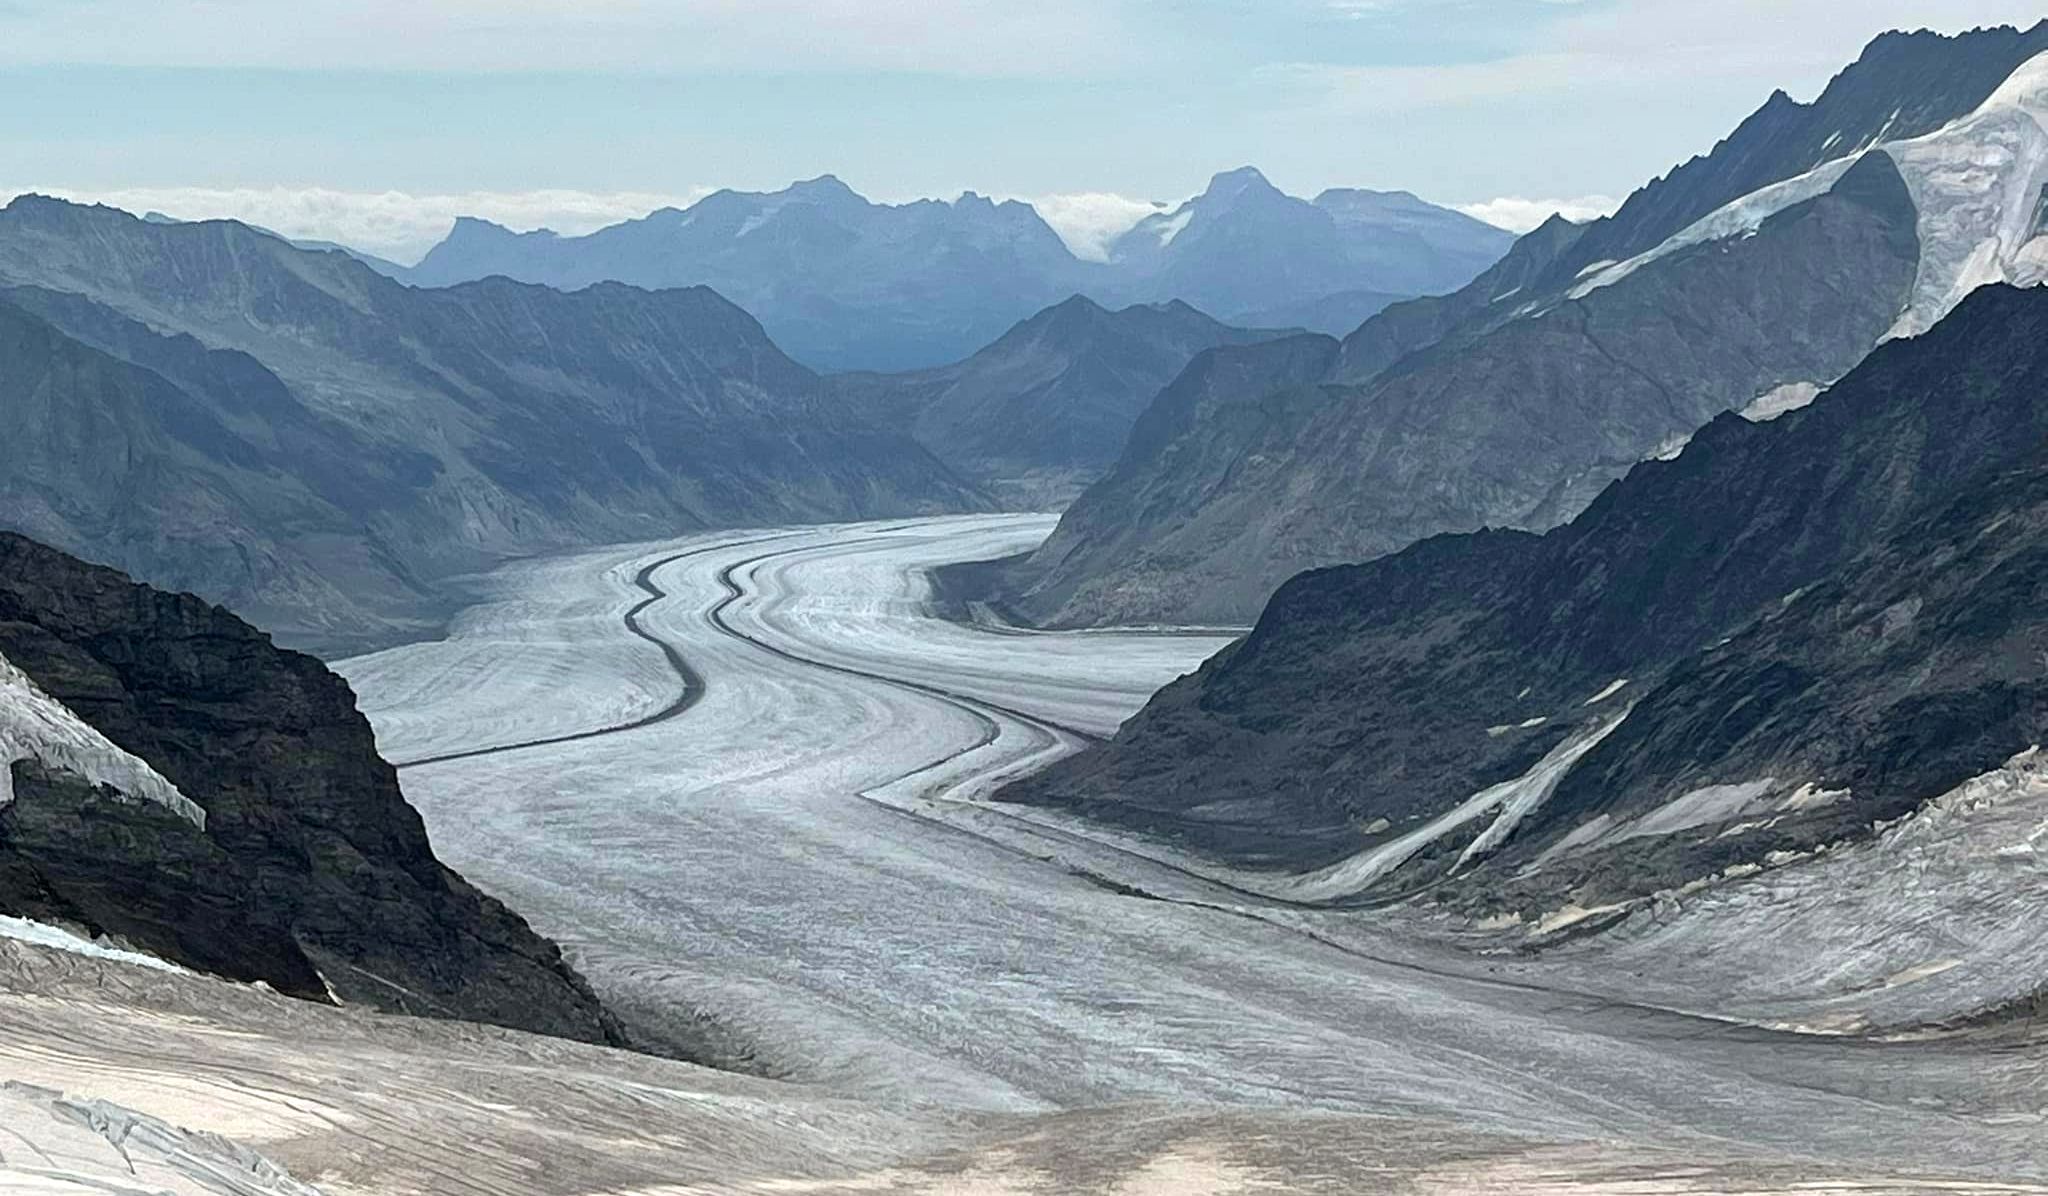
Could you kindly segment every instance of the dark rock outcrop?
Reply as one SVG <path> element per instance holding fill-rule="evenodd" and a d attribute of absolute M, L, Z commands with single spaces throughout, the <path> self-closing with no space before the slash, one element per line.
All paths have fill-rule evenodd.
<path fill-rule="evenodd" d="M 13 534 L 0 533 L 0 654 L 112 743 L 151 765 L 205 810 L 204 829 L 168 810 L 26 760 L 12 765 L 14 801 L 0 810 L 0 911 L 110 935 L 187 966 L 318 1001 L 329 998 L 414 1015 L 470 1019 L 591 1042 L 621 1043 L 621 1031 L 554 945 L 435 859 L 419 816 L 405 800 L 346 684 L 312 657 L 275 648 L 266 635 L 193 595 L 161 592 Z"/>
<path fill-rule="evenodd" d="M 1185 840 L 1242 862 L 1303 868 L 1392 841 L 1628 711 L 1494 851 L 1457 862 L 1497 809 L 1446 832 L 1363 893 L 1377 897 L 1429 889 L 1537 909 L 1643 895 L 1739 863 L 1867 832 L 2048 735 L 2048 292 L 1997 287 L 1979 291 L 1925 337 L 1886 345 L 1815 403 L 1763 424 L 1724 414 L 1672 460 L 1642 463 L 1570 524 L 1543 535 L 1497 531 L 1436 537 L 1368 564 L 1308 572 L 1282 586 L 1248 637 L 1160 694 L 1110 742 L 1003 791 L 1006 800 L 1054 804 Z"/>

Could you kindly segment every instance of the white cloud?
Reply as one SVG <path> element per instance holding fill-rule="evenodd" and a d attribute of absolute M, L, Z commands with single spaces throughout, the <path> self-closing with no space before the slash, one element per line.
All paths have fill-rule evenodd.
<path fill-rule="evenodd" d="M 1524 233 L 1537 227 L 1554 215 L 1561 215 L 1575 222 L 1582 222 L 1610 214 L 1620 206 L 1621 200 L 1605 195 L 1588 195 L 1563 199 L 1534 199 L 1517 196 L 1505 196 L 1482 202 L 1454 205 L 1459 211 L 1497 227 L 1518 233 Z"/>
<path fill-rule="evenodd" d="M 446 235 L 457 216 L 478 216 L 520 232 L 546 227 L 570 236 L 644 216 L 661 207 L 688 207 L 712 190 L 704 186 L 681 193 L 554 190 L 412 194 L 399 191 L 359 192 L 320 188 L 127 187 L 94 189 L 36 186 L 0 188 L 0 202 L 29 191 L 85 203 L 102 203 L 140 215 L 153 211 L 182 220 L 234 218 L 293 239 L 331 241 L 410 265 Z M 1083 192 L 1025 198 L 1077 255 L 1088 260 L 1104 260 L 1109 242 L 1162 205 L 1107 192 Z"/>
<path fill-rule="evenodd" d="M 1062 239 L 1076 256 L 1089 261 L 1106 261 L 1109 245 L 1144 217 L 1162 209 L 1163 205 L 1106 192 L 1050 194 L 1027 200 Z"/>
<path fill-rule="evenodd" d="M 1081 0 L 328 0 L 16 0 L 0 6 L 0 63 L 482 71 L 530 70 L 767 71 L 782 73 L 846 70 L 904 71 L 959 76 L 1064 76 L 1131 59 L 1148 41 L 1126 24 L 1121 6 Z"/>
<path fill-rule="evenodd" d="M 708 192 L 702 188 L 683 194 L 557 190 L 414 195 L 396 191 L 355 192 L 316 188 L 245 188 L 135 187 L 97 190 L 60 187 L 0 188 L 7 199 L 26 190 L 76 201 L 102 203 L 138 214 L 155 211 L 183 220 L 230 218 L 257 225 L 294 239 L 332 241 L 409 264 L 446 235 L 457 215 L 479 216 L 522 232 L 544 227 L 568 234 L 583 233 L 667 206 L 686 206 Z"/>

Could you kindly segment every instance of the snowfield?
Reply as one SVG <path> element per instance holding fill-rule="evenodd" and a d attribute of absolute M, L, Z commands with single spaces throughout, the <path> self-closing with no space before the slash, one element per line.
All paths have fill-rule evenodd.
<path fill-rule="evenodd" d="M 758 1079 L 500 1031 L 323 1008 L 240 987 L 0 940 L 0 1082 L 0 1124 L 72 1151 L 50 1165 L 0 1139 L 0 1191 L 20 1174 L 59 1171 L 25 1191 L 458 1192 L 1351 1193 L 2048 1191 L 2048 1056 L 2041 1045 L 1961 1036 L 1908 1044 L 1771 1031 L 1560 982 L 1570 969 L 1498 965 L 1403 931 L 1413 923 L 1293 907 L 1244 892 L 1163 844 L 1121 842 L 1075 822 L 979 801 L 997 780 L 1107 734 L 1158 687 L 1222 646 L 1218 636 L 1103 632 L 1047 634 L 954 626 L 929 611 L 926 566 L 1020 552 L 1048 534 L 1049 517 L 991 516 L 731 533 L 526 562 L 505 570 L 449 638 L 341 663 L 393 757 L 444 858 L 562 942 L 607 1000 L 641 1031 L 693 1029 L 772 1079 Z M 141 1162 L 184 1183 L 227 1151 L 270 1179 L 227 1188 L 136 1182 L 70 1110 L 93 1099 L 150 1125 Z M 1541 777 L 1474 810 L 1508 817 L 1540 797 Z M 221 1134 L 191 1150 L 172 1131 Z"/>

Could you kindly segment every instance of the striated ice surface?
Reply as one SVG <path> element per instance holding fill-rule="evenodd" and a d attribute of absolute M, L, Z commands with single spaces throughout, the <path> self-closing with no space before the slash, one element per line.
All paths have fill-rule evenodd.
<path fill-rule="evenodd" d="M 1401 915 L 1285 906 L 1213 878 L 1170 842 L 1123 840 L 1077 820 L 975 800 L 994 776 L 1076 748 L 1222 643 L 1209 635 L 1012 633 L 947 625 L 929 611 L 921 569 L 938 560 L 1014 554 L 1046 535 L 1051 518 L 1001 516 L 746 533 L 608 550 L 518 566 L 450 640 L 343 664 L 396 756 L 508 748 L 401 771 L 442 856 L 557 936 L 606 997 L 640 1024 L 662 1010 L 704 1013 L 745 1045 L 774 1082 L 479 1027 L 377 1016 L 0 940 L 0 1076 L 230 1139 L 329 1193 L 1098 1192 L 1942 1191 L 1972 1182 L 2011 1192 L 2044 1185 L 2039 1053 L 1959 1044 L 1876 1057 L 1871 1043 L 1756 1031 L 1597 989 L 1542 959 L 1477 957 L 1400 934 Z M 678 717 L 592 738 L 557 740 L 672 700 L 661 647 L 624 629 L 642 570 L 668 595 L 642 611 L 643 624 L 696 670 L 699 700 Z M 0 1138 L 0 1187 L 40 1163 Z M 1924 970 L 1906 990 L 1962 973 Z"/>
<path fill-rule="evenodd" d="M 1813 1030 L 1846 1031 L 1946 1021 L 2022 998 L 2048 986 L 2048 937 L 2039 932 L 2048 916 L 2048 758 L 2035 749 L 1941 797 L 1872 838 L 1651 901 L 1598 941 L 1567 948 L 1562 956 L 1667 992 L 1664 999 L 1698 1008 L 1706 997 L 1725 1014 Z"/>
<path fill-rule="evenodd" d="M 0 807 L 13 801 L 10 764 L 30 759 L 114 789 L 132 799 L 157 803 L 203 830 L 205 811 L 149 765 L 118 747 L 39 688 L 23 673 L 0 655 Z"/>

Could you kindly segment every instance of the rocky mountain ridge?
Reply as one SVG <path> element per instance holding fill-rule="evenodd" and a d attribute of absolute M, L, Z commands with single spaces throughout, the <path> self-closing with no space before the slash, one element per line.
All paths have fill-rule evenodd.
<path fill-rule="evenodd" d="M 1031 559 L 1006 566 L 991 597 L 1039 624 L 1244 622 L 1288 575 L 1305 568 L 1380 555 L 1437 532 L 1501 525 L 1541 530 L 1568 519 L 1637 460 L 1669 451 L 1714 414 L 1817 389 L 1840 376 L 1884 339 L 1926 328 L 1978 284 L 2048 278 L 2040 202 L 2048 172 L 2048 21 L 2033 29 L 1881 37 L 1810 106 L 1777 95 L 1715 151 L 1641 190 L 1616 216 L 1581 227 L 1557 219 L 1523 238 L 1503 259 L 1456 295 L 1395 305 L 1355 330 L 1322 377 L 1246 375 L 1240 392 L 1212 400 L 1215 419 L 1188 425 L 1185 442 L 1135 442 L 1113 470 L 1073 505 L 1058 532 Z"/>
<path fill-rule="evenodd" d="M 2038 617 L 2048 519 L 2047 292 L 1993 286 L 1975 293 L 1929 334 L 1888 344 L 1812 404 L 1757 423 L 1729 413 L 1714 420 L 1671 460 L 1641 463 L 1572 522 L 1542 536 L 1504 530 L 1435 537 L 1370 563 L 1308 572 L 1284 585 L 1248 637 L 1160 695 L 1113 740 L 1003 791 L 1004 799 L 1055 805 L 1191 843 L 1236 864 L 1289 870 L 1278 886 L 1305 901 L 1362 901 L 1425 893 L 1478 915 L 1511 912 L 1533 925 L 1564 907 L 1625 909 L 1632 900 L 1864 837 L 2048 737 L 2048 634 Z"/>

